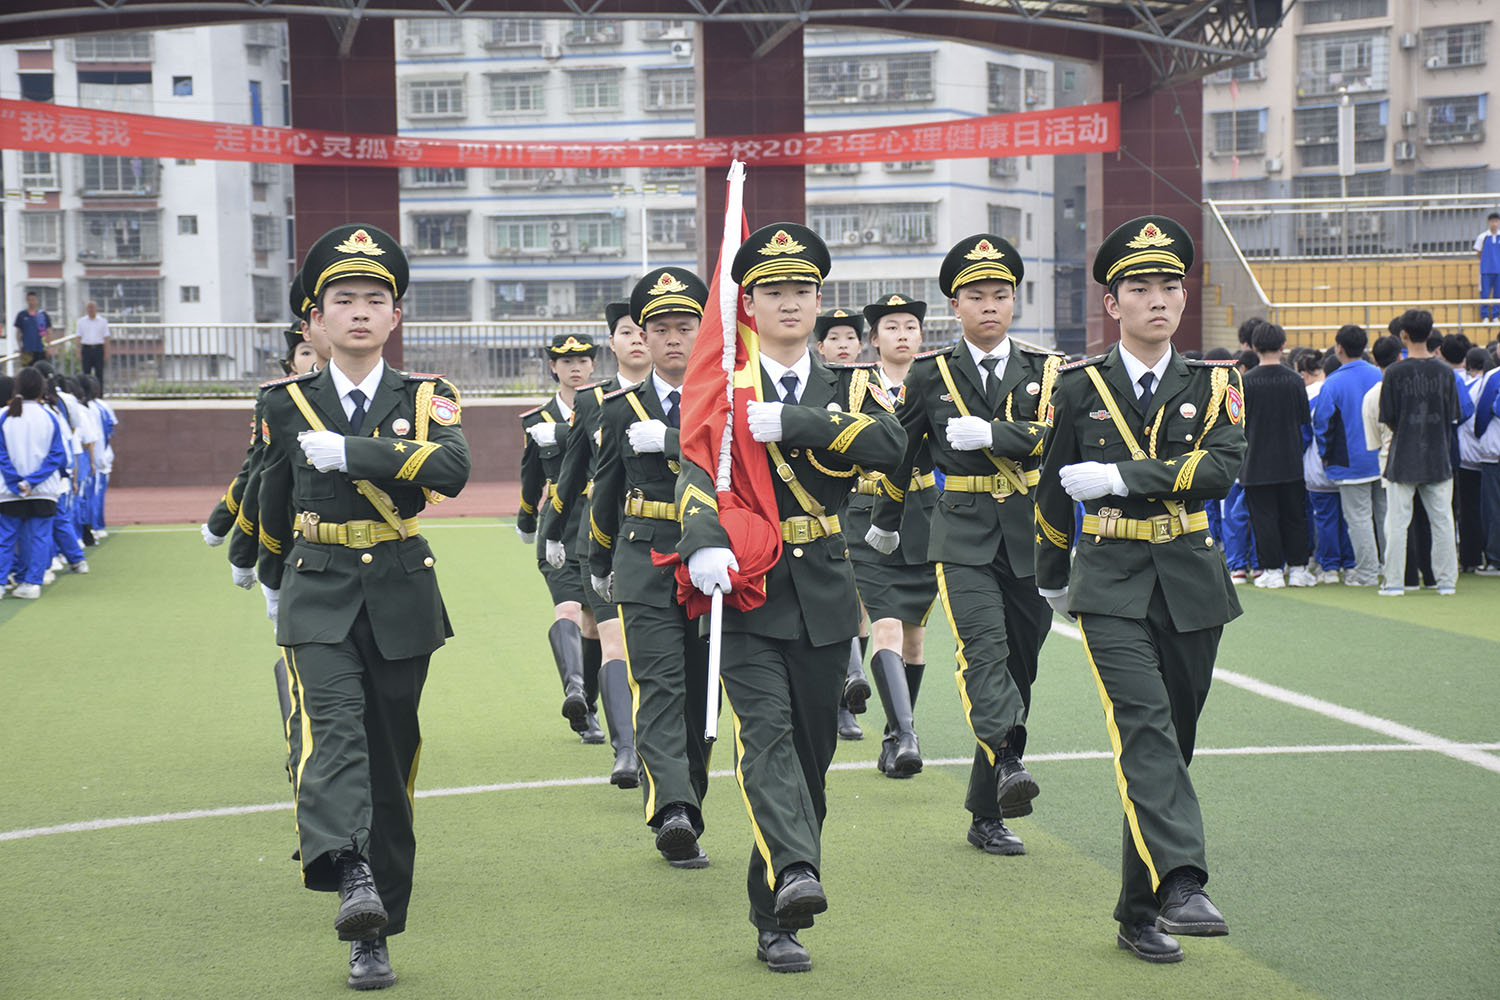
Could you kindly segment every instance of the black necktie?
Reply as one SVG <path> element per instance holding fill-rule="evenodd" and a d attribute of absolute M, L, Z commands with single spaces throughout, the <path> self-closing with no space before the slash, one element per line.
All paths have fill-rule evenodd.
<path fill-rule="evenodd" d="M 1152 372 L 1146 371 L 1137 381 L 1141 391 L 1138 397 L 1138 406 L 1143 414 L 1147 413 L 1154 393 L 1153 386 L 1155 377 Z"/>
<path fill-rule="evenodd" d="M 365 394 L 356 387 L 348 393 L 348 398 L 354 403 L 354 408 L 349 417 L 349 423 L 352 433 L 356 435 L 360 433 L 363 419 L 366 413 L 365 405 L 366 399 Z"/>
<path fill-rule="evenodd" d="M 987 404 L 993 410 L 999 400 L 999 378 L 996 372 L 996 368 L 1002 359 L 995 357 L 986 357 L 979 362 L 986 372 L 985 389 L 985 396 Z"/>
<path fill-rule="evenodd" d="M 667 421 L 668 425 L 674 428 L 680 428 L 680 409 L 679 404 L 681 396 L 679 391 L 674 389 L 667 394 L 670 405 L 666 412 Z"/>
<path fill-rule="evenodd" d="M 789 405 L 794 405 L 798 402 L 797 391 L 799 379 L 795 373 L 789 371 L 779 380 L 783 388 L 782 402 Z"/>

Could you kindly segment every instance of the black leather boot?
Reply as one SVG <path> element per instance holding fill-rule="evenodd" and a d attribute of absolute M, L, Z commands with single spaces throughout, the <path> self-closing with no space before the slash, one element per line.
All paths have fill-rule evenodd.
<path fill-rule="evenodd" d="M 888 777 L 905 778 L 920 772 L 923 766 L 918 740 L 914 729 L 913 712 L 905 667 L 899 655 L 889 650 L 878 650 L 872 658 L 870 671 L 886 713 L 887 738 L 891 741 L 889 753 L 881 753 L 885 764 L 882 770 Z"/>
<path fill-rule="evenodd" d="M 605 742 L 605 735 L 599 724 L 597 709 L 602 653 L 600 639 L 584 637 L 581 642 L 583 655 L 583 687 L 587 708 L 585 727 L 580 734 L 583 744 L 600 745 Z"/>
<path fill-rule="evenodd" d="M 395 984 L 396 976 L 390 965 L 387 938 L 381 937 L 369 940 L 352 942 L 349 963 L 350 970 L 347 985 L 354 990 L 370 990 L 387 988 Z"/>
<path fill-rule="evenodd" d="M 376 938 L 389 919 L 378 892 L 370 865 L 363 857 L 350 851 L 344 851 L 338 855 L 335 862 L 340 880 L 340 905 L 334 924 L 340 940 L 364 940 Z"/>
<path fill-rule="evenodd" d="M 863 648 L 857 638 L 851 640 L 850 658 L 844 686 L 844 703 L 852 715 L 864 714 L 871 692 L 870 685 L 863 668 Z"/>
<path fill-rule="evenodd" d="M 635 746 L 633 727 L 632 699 L 626 665 L 623 660 L 612 660 L 602 665 L 600 673 L 600 693 L 610 734 L 610 742 L 616 756 L 610 778 L 611 784 L 623 789 L 638 787 L 640 763 Z"/>
<path fill-rule="evenodd" d="M 587 728 L 587 705 L 583 685 L 583 656 L 581 631 L 577 623 L 563 619 L 555 621 L 548 631 L 548 637 L 563 686 L 565 696 L 562 708 L 562 714 L 575 732 L 581 733 Z"/>

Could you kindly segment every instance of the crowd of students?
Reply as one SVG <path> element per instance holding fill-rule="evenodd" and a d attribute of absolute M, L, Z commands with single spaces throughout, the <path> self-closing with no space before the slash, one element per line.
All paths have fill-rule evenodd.
<path fill-rule="evenodd" d="M 39 360 L 12 376 L 0 376 L 0 597 L 38 599 L 59 572 L 88 573 L 85 548 L 106 538 L 105 501 L 113 459 L 111 441 L 118 422 L 115 412 L 101 397 L 98 380 L 92 375 L 60 376 L 46 360 Z"/>
<path fill-rule="evenodd" d="M 1218 348 L 1208 358 L 1235 359 L 1244 376 L 1247 450 L 1240 477 L 1224 501 L 1209 510 L 1214 533 L 1223 548 L 1235 583 L 1270 588 L 1338 583 L 1377 588 L 1380 596 L 1401 596 L 1409 589 L 1429 588 L 1444 596 L 1454 594 L 1460 574 L 1500 575 L 1500 420 L 1495 420 L 1500 393 L 1496 342 L 1475 346 L 1462 334 L 1441 335 L 1427 310 L 1410 309 L 1390 321 L 1387 334 L 1373 341 L 1362 327 L 1350 324 L 1338 330 L 1332 350 L 1287 346 L 1283 329 L 1257 317 L 1240 326 L 1241 354 Z"/>

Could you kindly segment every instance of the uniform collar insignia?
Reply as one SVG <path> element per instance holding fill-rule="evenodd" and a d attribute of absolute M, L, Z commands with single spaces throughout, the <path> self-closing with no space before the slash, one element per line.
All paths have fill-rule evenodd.
<path fill-rule="evenodd" d="M 343 253 L 359 253 L 371 256 L 382 256 L 386 252 L 383 248 L 379 247 L 365 229 L 361 228 L 357 230 L 342 242 L 333 247 L 337 251 Z"/>
<path fill-rule="evenodd" d="M 1132 249 L 1142 249 L 1171 246 L 1175 241 L 1159 229 L 1154 223 L 1148 222 L 1136 236 L 1125 245 Z"/>
<path fill-rule="evenodd" d="M 761 247 L 758 252 L 762 255 L 769 256 L 775 256 L 785 254 L 795 254 L 804 252 L 807 248 L 795 240 L 784 230 L 777 230 L 765 246 Z"/>

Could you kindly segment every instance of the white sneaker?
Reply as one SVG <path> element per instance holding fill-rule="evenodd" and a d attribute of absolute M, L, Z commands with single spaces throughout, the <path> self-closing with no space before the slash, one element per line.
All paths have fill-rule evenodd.
<path fill-rule="evenodd" d="M 1263 570 L 1259 576 L 1254 579 L 1254 586 L 1266 589 L 1279 589 L 1286 586 L 1286 581 L 1282 568 L 1273 570 Z"/>
<path fill-rule="evenodd" d="M 109 532 L 102 528 L 93 530 L 94 535 L 96 539 L 104 539 L 109 537 Z"/>
<path fill-rule="evenodd" d="M 1324 570 L 1316 574 L 1316 584 L 1336 584 L 1340 582 L 1340 576 L 1338 570 Z"/>
<path fill-rule="evenodd" d="M 1317 585 L 1318 579 L 1304 567 L 1298 566 L 1291 569 L 1287 583 L 1291 587 L 1311 587 Z"/>
<path fill-rule="evenodd" d="M 50 568 L 44 572 L 42 583 L 43 586 L 50 585 L 55 582 L 56 577 L 54 572 Z"/>
<path fill-rule="evenodd" d="M 38 599 L 41 595 L 41 586 L 37 584 L 18 584 L 14 589 L 12 593 L 13 597 L 25 599 Z"/>
<path fill-rule="evenodd" d="M 1231 570 L 1231 583 L 1236 586 L 1246 584 L 1248 577 L 1246 570 Z"/>
<path fill-rule="evenodd" d="M 67 564 L 67 569 L 71 572 L 78 574 L 86 574 L 90 571 L 89 566 L 86 560 L 81 560 L 77 563 Z"/>
<path fill-rule="evenodd" d="M 63 556 L 59 554 L 60 555 L 55 556 L 50 568 L 54 571 L 62 570 L 66 564 L 66 562 Z"/>

